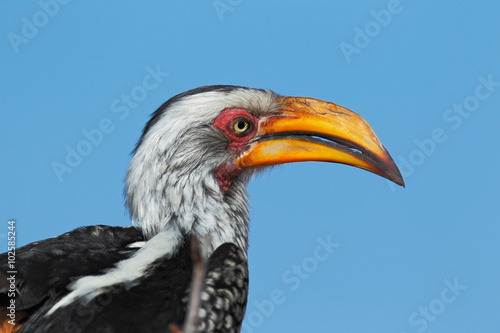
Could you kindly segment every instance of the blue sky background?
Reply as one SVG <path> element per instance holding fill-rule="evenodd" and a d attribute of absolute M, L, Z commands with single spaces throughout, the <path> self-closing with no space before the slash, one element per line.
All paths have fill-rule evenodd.
<path fill-rule="evenodd" d="M 8 218 L 17 218 L 17 245 L 62 234 L 79 226 L 97 224 L 130 225 L 122 194 L 124 176 L 133 148 L 150 113 L 171 96 L 191 88 L 208 84 L 232 84 L 271 89 L 283 95 L 308 96 L 334 102 L 365 116 L 401 168 L 408 188 L 397 188 L 373 174 L 345 166 L 322 163 L 301 163 L 278 167 L 252 181 L 250 188 L 252 203 L 251 247 L 249 253 L 251 280 L 247 315 L 243 332 L 499 332 L 500 286 L 500 175 L 499 169 L 500 41 L 500 8 L 497 1 L 374 1 L 359 3 L 344 1 L 153 1 L 107 1 L 103 3 L 44 0 L 37 2 L 3 1 L 0 5 L 0 99 L 1 163 L 0 220 L 5 224 L 1 235 L 4 249 Z M 57 176 L 52 163 L 66 164 L 67 149 L 87 149 L 81 161 L 73 161 L 72 172 Z M 102 120 L 109 125 L 100 142 L 86 147 L 84 132 L 98 129 Z M 152 90 L 144 90 L 142 82 L 150 69 L 162 72 Z M 137 98 L 126 114 L 121 95 L 133 92 Z M 336 243 L 329 252 L 319 247 L 322 242 Z"/>

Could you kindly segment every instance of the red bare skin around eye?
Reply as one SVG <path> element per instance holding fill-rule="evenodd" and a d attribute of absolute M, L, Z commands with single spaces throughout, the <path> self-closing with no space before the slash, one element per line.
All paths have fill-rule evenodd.
<path fill-rule="evenodd" d="M 243 151 L 247 147 L 249 140 L 253 138 L 257 132 L 258 118 L 254 116 L 244 109 L 238 108 L 227 108 L 221 112 L 221 113 L 214 121 L 213 126 L 223 131 L 230 140 L 228 147 L 228 149 L 233 150 L 237 156 L 239 151 Z M 241 169 L 233 163 L 220 165 L 213 173 L 219 182 L 222 192 L 225 193 L 240 174 L 241 173 Z M 246 119 L 253 123 L 252 130 L 247 134 L 243 136 L 239 136 L 233 128 L 235 119 Z"/>

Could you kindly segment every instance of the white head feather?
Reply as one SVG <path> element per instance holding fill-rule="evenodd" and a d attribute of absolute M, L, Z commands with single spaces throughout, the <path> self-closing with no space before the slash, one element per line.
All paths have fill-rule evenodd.
<path fill-rule="evenodd" d="M 229 163 L 234 156 L 226 149 L 229 141 L 221 131 L 212 127 L 213 120 L 226 108 L 237 107 L 258 114 L 270 112 L 276 108 L 277 95 L 271 92 L 240 87 L 224 86 L 204 87 L 176 96 L 160 107 L 146 127 L 142 137 L 138 144 L 128 170 L 125 190 L 127 202 L 132 218 L 149 239 L 161 231 L 168 231 L 180 243 L 185 235 L 194 234 L 201 243 L 206 235 L 210 235 L 211 243 L 207 248 L 210 252 L 223 243 L 232 241 L 246 251 L 248 245 L 248 226 L 249 218 L 246 185 L 252 173 L 248 171 L 242 174 L 224 194 L 213 172 L 223 164 Z"/>

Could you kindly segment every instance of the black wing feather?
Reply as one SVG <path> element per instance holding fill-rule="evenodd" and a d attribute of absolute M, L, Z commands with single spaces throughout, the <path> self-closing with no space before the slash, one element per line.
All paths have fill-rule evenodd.
<path fill-rule="evenodd" d="M 143 240 L 139 230 L 132 228 L 98 226 L 81 228 L 58 237 L 30 244 L 18 250 L 19 261 L 18 268 L 18 275 L 22 282 L 19 287 L 20 298 L 24 308 L 29 309 L 29 315 L 19 332 L 169 332 L 168 328 L 171 323 L 182 327 L 185 318 L 193 267 L 190 238 L 186 237 L 183 245 L 175 257 L 158 259 L 150 267 L 143 278 L 132 287 L 123 285 L 114 285 L 92 300 L 87 302 L 82 299 L 59 309 L 49 316 L 46 315 L 53 305 L 68 293 L 67 285 L 76 278 L 85 275 L 94 275 L 128 257 L 137 249 L 126 248 L 128 244 Z M 241 326 L 246 305 L 248 289 L 248 269 L 246 257 L 243 250 L 231 243 L 225 243 L 215 250 L 208 260 L 206 276 L 203 286 L 199 325 L 196 332 L 238 332 Z M 6 258 L 2 257 L 0 267 L 4 272 L 6 265 Z"/>
<path fill-rule="evenodd" d="M 130 256 L 130 255 L 137 250 L 125 247 L 132 243 L 144 240 L 141 232 L 136 227 L 115 227 L 98 225 L 79 228 L 60 236 L 32 243 L 16 249 L 16 287 L 18 291 L 16 298 L 16 310 L 27 310 L 40 304 L 51 294 L 64 290 L 71 281 L 81 276 L 96 274 L 105 269 L 112 267 L 117 262 Z M 9 271 L 6 252 L 0 255 L 0 270 L 4 274 Z M 10 300 L 6 294 L 6 290 L 0 290 L 0 306 L 7 306 Z"/>

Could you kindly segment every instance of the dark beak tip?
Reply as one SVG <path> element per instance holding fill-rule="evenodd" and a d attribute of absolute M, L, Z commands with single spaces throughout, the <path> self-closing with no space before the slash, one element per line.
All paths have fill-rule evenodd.
<path fill-rule="evenodd" d="M 389 180 L 402 187 L 405 188 L 405 183 L 402 175 L 397 165 L 394 161 L 390 154 L 388 152 L 384 147 L 385 152 L 386 156 L 382 159 L 384 167 L 382 168 L 385 172 L 383 177 L 384 177 Z"/>
<path fill-rule="evenodd" d="M 394 182 L 398 185 L 399 185 L 404 188 L 406 187 L 405 184 L 404 180 L 401 176 L 401 178 L 397 179 L 398 180 Z"/>
<path fill-rule="evenodd" d="M 387 176 L 388 179 L 398 185 L 404 188 L 405 188 L 405 183 L 403 178 L 398 168 L 396 166 L 395 169 L 390 171 Z"/>
<path fill-rule="evenodd" d="M 396 184 L 404 188 L 405 188 L 405 183 L 402 175 L 399 169 L 395 163 L 389 155 L 389 159 L 385 161 L 383 161 L 383 166 L 379 168 L 379 173 L 377 174 Z"/>

